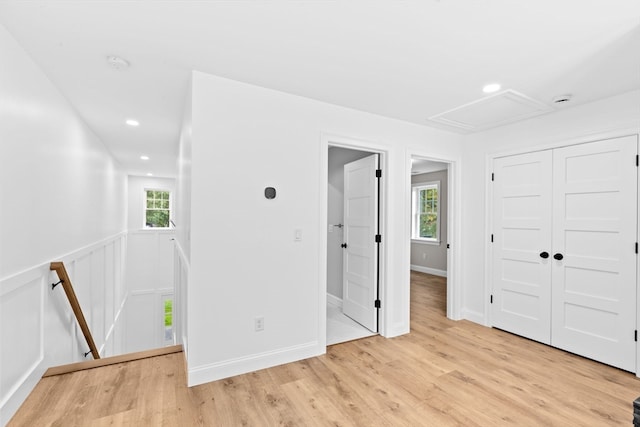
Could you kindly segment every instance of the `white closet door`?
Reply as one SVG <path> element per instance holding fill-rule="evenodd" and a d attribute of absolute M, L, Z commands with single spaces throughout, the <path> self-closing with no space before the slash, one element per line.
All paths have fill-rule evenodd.
<path fill-rule="evenodd" d="M 551 252 L 551 213 L 552 159 L 551 150 L 495 159 L 494 164 L 493 203 L 493 285 L 492 322 L 493 326 L 548 344 L 550 343 L 550 311 L 551 257 L 543 258 Z"/>
<path fill-rule="evenodd" d="M 562 260 L 551 259 L 553 280 L 552 295 L 552 345 L 626 370 L 635 371 L 635 345 L 634 338 L 636 307 L 636 277 L 637 169 L 636 165 L 637 141 L 635 135 L 554 150 L 553 217 L 553 253 Z"/>

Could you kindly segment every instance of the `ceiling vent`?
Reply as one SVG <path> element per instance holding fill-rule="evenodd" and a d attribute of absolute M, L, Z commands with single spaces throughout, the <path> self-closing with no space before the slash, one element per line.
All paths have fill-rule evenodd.
<path fill-rule="evenodd" d="M 479 131 L 499 126 L 540 115 L 551 111 L 552 107 L 512 90 L 505 90 L 494 95 L 488 96 L 436 115 L 429 117 L 429 120 L 469 131 Z"/>

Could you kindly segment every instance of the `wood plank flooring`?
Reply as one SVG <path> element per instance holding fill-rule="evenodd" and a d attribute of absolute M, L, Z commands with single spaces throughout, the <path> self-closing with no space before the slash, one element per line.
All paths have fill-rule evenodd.
<path fill-rule="evenodd" d="M 329 347 L 326 355 L 190 388 L 186 388 L 183 355 L 178 353 L 45 378 L 39 384 L 11 422 L 10 426 L 410 426 L 632 426 L 632 401 L 640 395 L 640 381 L 632 374 L 503 332 L 464 321 L 454 322 L 445 318 L 445 279 L 412 271 L 411 302 L 411 334 L 391 339 L 376 336 Z"/>

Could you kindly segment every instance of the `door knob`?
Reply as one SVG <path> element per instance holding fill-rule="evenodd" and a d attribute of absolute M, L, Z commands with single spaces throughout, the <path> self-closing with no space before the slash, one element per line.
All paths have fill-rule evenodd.
<path fill-rule="evenodd" d="M 347 248 L 347 243 L 344 243 L 342 244 L 341 245 L 342 248 Z"/>
<path fill-rule="evenodd" d="M 539 256 L 544 259 L 547 259 L 549 257 L 549 253 L 545 251 L 541 252 Z"/>
<path fill-rule="evenodd" d="M 563 259 L 563 255 L 561 253 L 558 253 L 554 254 L 553 258 L 557 260 L 561 260 Z"/>

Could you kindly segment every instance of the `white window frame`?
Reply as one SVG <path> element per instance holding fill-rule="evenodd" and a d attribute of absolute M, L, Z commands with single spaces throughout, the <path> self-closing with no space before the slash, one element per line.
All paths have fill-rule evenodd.
<path fill-rule="evenodd" d="M 142 204 L 143 202 L 142 228 L 146 230 L 164 230 L 171 229 L 171 223 L 173 219 L 173 193 L 170 189 L 162 188 L 144 188 L 143 191 Z M 147 226 L 146 220 L 147 204 L 147 191 L 154 191 L 169 192 L 169 227 L 151 227 Z"/>
<path fill-rule="evenodd" d="M 434 244 L 440 244 L 440 238 L 441 218 L 440 214 L 441 210 L 440 207 L 441 205 L 440 180 L 434 181 L 415 183 L 412 184 L 412 200 L 411 223 L 411 239 L 413 243 Z M 437 191 L 438 197 L 437 206 L 436 237 L 432 238 L 424 238 L 419 236 L 419 215 L 418 208 L 419 192 L 426 188 L 435 188 Z"/>

